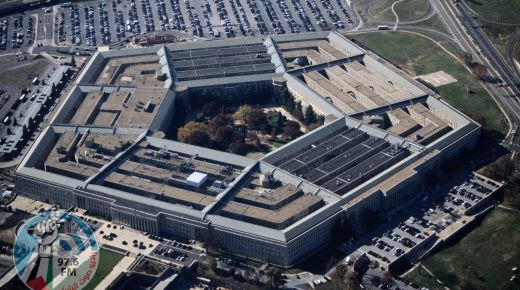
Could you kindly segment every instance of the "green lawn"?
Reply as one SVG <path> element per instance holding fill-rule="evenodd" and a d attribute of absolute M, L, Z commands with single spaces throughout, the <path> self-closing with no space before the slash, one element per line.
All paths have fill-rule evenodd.
<path fill-rule="evenodd" d="M 396 21 L 395 14 L 392 12 L 391 7 L 393 3 L 397 1 L 398 0 L 381 0 L 383 1 L 379 1 L 373 5 L 369 7 L 368 13 L 373 17 L 380 20 L 384 21 L 388 21 L 392 22 Z M 416 0 L 411 0 L 414 1 Z"/>
<path fill-rule="evenodd" d="M 430 290 L 444 290 L 444 289 L 441 285 L 436 282 L 434 278 L 429 275 L 423 268 L 419 272 L 419 268 L 415 268 L 413 271 L 406 275 L 406 278 L 417 283 L 418 284 L 424 287 L 426 287 Z"/>
<path fill-rule="evenodd" d="M 429 18 L 420 22 L 414 24 L 413 26 L 415 26 L 427 28 L 442 32 L 448 35 L 449 35 L 449 33 L 445 25 L 438 15 L 434 15 Z M 432 33 L 431 35 L 437 35 Z"/>
<path fill-rule="evenodd" d="M 34 77 L 38 76 L 43 73 L 48 65 L 47 61 L 42 59 L 28 65 L 24 65 L 11 69 L 0 74 L 0 85 L 10 85 L 22 89 L 26 88 L 30 86 Z"/>
<path fill-rule="evenodd" d="M 394 9 L 398 16 L 400 21 L 412 21 L 420 18 L 427 14 L 429 9 L 428 0 L 405 0 L 394 5 Z"/>
<path fill-rule="evenodd" d="M 91 290 L 95 288 L 113 269 L 116 264 L 123 258 L 122 254 L 101 248 L 99 255 L 99 259 L 100 259 L 98 267 L 96 272 L 92 279 L 88 284 L 83 290 Z"/>
<path fill-rule="evenodd" d="M 479 14 L 483 18 L 487 20 L 499 22 L 504 23 L 520 23 L 520 0 L 473 0 L 465 2 L 469 4 L 470 8 Z"/>
<path fill-rule="evenodd" d="M 482 286 L 488 289 L 518 289 L 520 284 L 510 288 L 511 268 L 520 265 L 520 231 L 517 227 L 520 223 L 520 213 L 504 209 L 497 208 L 484 219 L 481 225 L 454 246 L 445 249 L 422 262 L 433 274 L 447 286 L 452 289 L 463 280 L 468 281 L 477 286 Z M 414 279 L 418 277 L 419 273 L 414 273 L 407 278 Z M 417 282 L 424 281 L 425 277 L 420 277 Z"/>
<path fill-rule="evenodd" d="M 454 83 L 442 86 L 437 88 L 444 100 L 476 120 L 486 128 L 494 132 L 506 133 L 507 129 L 507 123 L 500 110 L 494 101 L 470 72 L 461 64 L 443 50 L 429 40 L 416 35 L 402 32 L 386 32 L 384 33 L 372 33 L 355 36 L 354 38 L 368 47 L 376 53 L 384 57 L 408 73 L 414 76 L 426 74 L 442 70 L 457 79 L 458 81 Z M 466 93 L 466 88 L 469 86 L 475 94 L 470 94 Z M 412 43 L 414 45 L 402 45 Z"/>

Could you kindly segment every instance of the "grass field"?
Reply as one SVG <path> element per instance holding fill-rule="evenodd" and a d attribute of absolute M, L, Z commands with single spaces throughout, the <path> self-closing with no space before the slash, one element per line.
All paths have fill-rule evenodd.
<path fill-rule="evenodd" d="M 432 29 L 446 34 L 449 35 L 449 33 L 446 27 L 438 15 L 434 15 L 427 19 L 414 24 L 414 26 L 422 27 Z"/>
<path fill-rule="evenodd" d="M 0 85 L 10 85 L 22 89 L 26 88 L 30 86 L 34 77 L 38 76 L 45 71 L 45 70 L 48 65 L 48 61 L 40 59 L 30 64 L 20 66 L 3 72 L 0 76 Z"/>
<path fill-rule="evenodd" d="M 92 279 L 89 283 L 83 290 L 93 290 L 113 269 L 116 264 L 123 258 L 122 254 L 111 251 L 101 248 L 99 255 L 100 259 L 100 263 L 99 264 L 96 272 Z"/>
<path fill-rule="evenodd" d="M 468 281 L 477 286 L 481 286 L 491 289 L 518 289 L 518 283 L 515 287 L 510 288 L 511 268 L 520 265 L 520 231 L 517 227 L 520 223 L 520 213 L 505 209 L 497 208 L 484 219 L 481 225 L 465 237 L 454 246 L 445 249 L 422 262 L 432 273 L 448 287 L 453 289 L 459 283 L 464 280 Z M 420 275 L 416 272 L 407 277 L 411 279 Z"/>
<path fill-rule="evenodd" d="M 394 14 L 391 9 L 392 4 L 398 0 L 381 0 L 383 1 L 379 1 L 373 5 L 369 7 L 368 13 L 373 17 L 379 20 L 392 22 L 396 21 L 395 15 Z M 411 0 L 414 1 L 416 0 Z"/>
<path fill-rule="evenodd" d="M 387 32 L 383 33 L 374 33 L 355 36 L 355 39 L 362 43 L 376 53 L 382 56 L 408 73 L 413 76 L 426 74 L 442 70 L 454 77 L 458 81 L 454 83 L 442 86 L 437 88 L 444 100 L 468 115 L 475 119 L 487 129 L 497 132 L 504 133 L 507 131 L 507 123 L 500 110 L 494 101 L 470 72 L 466 70 L 464 66 L 455 60 L 455 59 L 429 40 L 416 35 L 400 32 Z M 467 85 L 471 88 L 474 94 L 468 94 L 466 90 Z M 413 43 L 413 45 L 402 45 L 406 43 Z"/>
<path fill-rule="evenodd" d="M 422 269 L 419 272 L 419 268 L 415 268 L 413 271 L 406 275 L 407 279 L 411 280 L 424 287 L 426 287 L 430 290 L 444 290 L 444 289 L 441 285 L 436 282 L 434 278 L 429 275 L 426 271 Z"/>
<path fill-rule="evenodd" d="M 494 21 L 502 23 L 520 23 L 520 0 L 474 0 L 468 1 L 470 8 L 479 14 L 483 18 L 487 20 Z"/>
<path fill-rule="evenodd" d="M 400 21 L 412 21 L 420 18 L 427 14 L 429 7 L 427 0 L 405 0 L 394 5 L 394 9 L 398 16 Z"/>

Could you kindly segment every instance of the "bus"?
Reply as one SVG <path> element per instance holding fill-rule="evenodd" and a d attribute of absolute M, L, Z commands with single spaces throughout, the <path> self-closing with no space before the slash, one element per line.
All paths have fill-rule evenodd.
<path fill-rule="evenodd" d="M 378 30 L 389 30 L 389 29 L 388 25 L 379 25 L 378 28 Z"/>

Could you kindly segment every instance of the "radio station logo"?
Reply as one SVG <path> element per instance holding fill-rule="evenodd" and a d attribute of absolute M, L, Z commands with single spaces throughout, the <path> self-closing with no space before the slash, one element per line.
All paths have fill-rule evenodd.
<path fill-rule="evenodd" d="M 39 214 L 31 219 L 19 229 L 15 242 L 13 256 L 15 268 L 20 278 L 31 290 L 76 290 L 84 288 L 93 278 L 99 263 L 99 246 L 93 231 L 86 222 L 71 213 L 60 211 L 52 211 Z"/>

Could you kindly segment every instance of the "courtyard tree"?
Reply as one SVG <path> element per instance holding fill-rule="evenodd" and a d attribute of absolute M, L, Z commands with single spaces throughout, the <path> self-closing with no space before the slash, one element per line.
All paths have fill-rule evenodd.
<path fill-rule="evenodd" d="M 267 124 L 267 120 L 266 115 L 261 109 L 253 109 L 249 114 L 247 117 L 247 122 L 248 126 L 252 129 L 259 130 L 264 130 Z"/>
<path fill-rule="evenodd" d="M 303 109 L 301 102 L 297 102 L 294 109 L 291 113 L 293 114 L 295 118 L 301 121 L 302 121 L 304 120 L 304 116 Z"/>
<path fill-rule="evenodd" d="M 243 139 L 236 139 L 236 140 L 232 142 L 229 146 L 229 148 L 233 153 L 241 155 L 244 155 L 248 153 L 249 147 L 245 142 Z"/>
<path fill-rule="evenodd" d="M 215 134 L 216 130 L 222 126 L 231 125 L 231 120 L 228 116 L 221 114 L 219 114 L 215 116 L 208 122 L 208 127 L 211 134 Z"/>
<path fill-rule="evenodd" d="M 277 130 L 277 132 L 281 131 L 286 120 L 285 116 L 279 111 L 272 110 L 267 113 L 267 121 L 268 125 Z"/>
<path fill-rule="evenodd" d="M 203 146 L 207 145 L 207 144 L 210 139 L 208 132 L 208 128 L 205 124 L 197 122 L 191 121 L 184 126 L 178 129 L 177 137 L 180 142 L 182 142 L 194 145 Z"/>
<path fill-rule="evenodd" d="M 313 105 L 308 105 L 305 111 L 304 125 L 308 125 L 313 123 L 317 123 L 317 116 L 312 106 Z"/>
<path fill-rule="evenodd" d="M 229 145 L 233 140 L 234 133 L 233 129 L 230 126 L 224 125 L 217 128 L 214 135 L 214 140 L 223 148 L 227 148 Z"/>
<path fill-rule="evenodd" d="M 284 131 L 283 133 L 285 138 L 293 140 L 291 139 L 294 139 L 301 135 L 300 126 L 300 125 L 298 122 L 294 121 L 287 121 L 285 127 L 284 126 Z"/>
<path fill-rule="evenodd" d="M 232 116 L 232 117 L 234 121 L 238 121 L 244 123 L 248 122 L 247 121 L 247 119 L 252 110 L 252 108 L 248 105 L 243 105 L 241 106 L 240 106 Z"/>
<path fill-rule="evenodd" d="M 213 101 L 206 103 L 202 106 L 202 113 L 207 117 L 212 117 L 218 114 L 219 109 L 217 103 Z"/>

